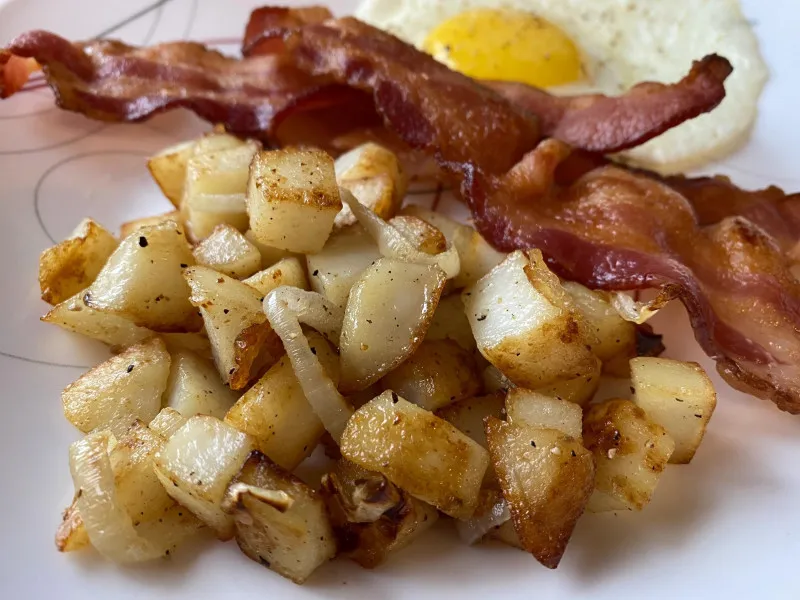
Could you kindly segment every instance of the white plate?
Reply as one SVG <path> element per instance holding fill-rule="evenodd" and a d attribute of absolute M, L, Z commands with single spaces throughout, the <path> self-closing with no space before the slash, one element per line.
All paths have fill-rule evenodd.
<path fill-rule="evenodd" d="M 78 436 L 61 414 L 59 390 L 105 354 L 104 348 L 38 322 L 47 307 L 38 297 L 37 256 L 42 249 L 66 235 L 83 216 L 90 215 L 112 228 L 133 217 L 170 209 L 146 174 L 142 157 L 201 129 L 199 121 L 185 114 L 166 115 L 139 126 L 103 125 L 53 109 L 49 92 L 43 90 L 0 102 L 0 189 L 3 292 L 0 296 L 0 373 L 3 383 L 3 418 L 0 422 L 0 471 L 4 495 L 0 517 L 1 598 L 209 598 L 270 597 L 293 599 L 321 597 L 419 598 L 566 598 L 798 598 L 797 562 L 800 488 L 800 419 L 783 414 L 764 402 L 736 393 L 719 381 L 720 402 L 701 450 L 692 465 L 668 468 L 651 505 L 641 514 L 586 515 L 580 522 L 559 570 L 550 572 L 519 551 L 501 547 L 461 548 L 452 530 L 444 525 L 376 571 L 365 571 L 346 561 L 336 561 L 322 568 L 305 587 L 297 587 L 242 556 L 233 543 L 186 548 L 171 560 L 135 568 L 118 568 L 89 552 L 63 556 L 54 549 L 53 533 L 71 493 L 66 447 Z M 44 27 L 77 39 L 115 28 L 113 34 L 136 44 L 186 37 L 201 40 L 239 37 L 252 4 L 249 0 L 222 2 L 191 0 L 0 0 L 0 43 L 25 30 Z M 718 167 L 745 186 L 773 184 L 800 189 L 798 134 L 800 130 L 800 84 L 796 74 L 796 34 L 800 13 L 796 0 L 751 1 L 746 3 L 773 75 L 762 100 L 759 123 L 748 147 Z M 669 356 L 701 361 L 711 372 L 714 366 L 695 345 L 682 308 L 675 305 L 657 318 L 656 327 L 665 333 Z M 340 14 L 351 10 L 355 1 L 331 2 Z"/>

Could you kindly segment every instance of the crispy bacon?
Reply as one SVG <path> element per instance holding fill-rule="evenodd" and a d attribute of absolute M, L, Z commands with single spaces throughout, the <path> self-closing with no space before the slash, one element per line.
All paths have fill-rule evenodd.
<path fill-rule="evenodd" d="M 323 22 L 333 17 L 328 7 L 314 6 L 299 8 L 277 7 L 268 6 L 255 9 L 251 14 L 246 27 L 242 45 L 242 53 L 246 56 L 256 56 L 280 52 L 283 48 L 283 36 L 287 30 L 299 28 L 306 25 Z"/>
<path fill-rule="evenodd" d="M 326 76 L 371 93 L 386 125 L 412 147 L 429 152 L 461 184 L 460 190 L 481 233 L 500 249 L 540 247 L 556 271 L 591 287 L 614 290 L 661 288 L 686 304 L 697 339 L 707 353 L 717 361 L 719 371 L 731 385 L 771 400 L 783 410 L 800 414 L 800 286 L 789 271 L 787 258 L 773 238 L 744 217 L 726 216 L 713 225 L 702 227 L 686 197 L 655 179 L 610 166 L 575 172 L 570 185 L 558 185 L 555 173 L 571 152 L 566 143 L 547 139 L 518 159 L 519 150 L 531 142 L 527 135 L 522 145 L 512 124 L 518 111 L 495 101 L 490 115 L 481 112 L 481 96 L 469 83 L 408 46 L 351 18 L 299 28 L 286 41 L 287 49 L 295 55 L 298 64 L 316 76 Z M 473 122 L 488 116 L 490 135 Z"/>
<path fill-rule="evenodd" d="M 5 98 L 20 90 L 28 80 L 31 74 L 40 68 L 36 60 L 31 58 L 25 58 L 17 56 L 7 51 L 0 51 L 0 98 Z"/>

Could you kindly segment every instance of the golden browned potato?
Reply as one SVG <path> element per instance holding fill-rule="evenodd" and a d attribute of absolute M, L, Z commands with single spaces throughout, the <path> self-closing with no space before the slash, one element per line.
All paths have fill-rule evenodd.
<path fill-rule="evenodd" d="M 126 431 L 137 418 L 148 424 L 157 414 L 161 407 L 161 397 L 166 387 L 170 369 L 170 357 L 162 340 L 154 338 L 131 347 L 90 370 L 62 391 L 63 410 L 68 421 L 85 433 L 101 428 L 111 430 L 118 435 Z"/>
<path fill-rule="evenodd" d="M 620 377 L 628 377 L 630 373 L 628 361 L 636 355 L 636 328 L 635 324 L 622 318 L 619 313 L 612 305 L 607 295 L 593 291 L 575 282 L 562 282 L 563 287 L 571 297 L 575 305 L 579 309 L 596 333 L 597 341 L 592 348 L 593 353 L 603 362 L 603 370 L 610 375 Z"/>
<path fill-rule="evenodd" d="M 350 292 L 342 328 L 340 348 L 342 371 L 341 389 L 344 394 L 366 388 L 410 356 L 423 340 L 445 284 L 445 272 L 433 265 L 421 265 L 383 258 L 365 270 Z"/>
<path fill-rule="evenodd" d="M 447 422 L 431 413 L 401 398 L 395 392 L 387 391 L 356 411 L 349 421 L 340 442 L 342 456 L 366 469 L 381 473 L 397 486 L 421 500 L 456 518 L 468 518 L 476 506 L 483 477 L 489 462 L 486 450 Z"/>
<path fill-rule="evenodd" d="M 120 238 L 123 239 L 134 233 L 143 227 L 159 225 L 169 221 L 175 223 L 180 226 L 183 226 L 182 217 L 178 210 L 159 215 L 140 218 L 125 222 L 120 227 Z"/>
<path fill-rule="evenodd" d="M 261 255 L 257 248 L 244 237 L 238 230 L 227 224 L 222 224 L 215 227 L 211 234 L 194 248 L 193 253 L 197 264 L 208 267 L 236 279 L 243 279 L 252 275 L 260 269 L 261 263 Z"/>
<path fill-rule="evenodd" d="M 178 411 L 187 418 L 200 414 L 208 415 L 222 419 L 237 400 L 239 394 L 223 384 L 213 363 L 189 351 L 181 351 L 173 354 L 170 374 L 164 394 L 165 405 Z"/>
<path fill-rule="evenodd" d="M 267 321 L 262 309 L 262 297 L 259 292 L 246 284 L 204 267 L 193 267 L 185 270 L 186 279 L 191 289 L 191 301 L 200 311 L 208 333 L 216 366 L 223 381 L 235 390 L 242 389 L 253 379 L 259 376 L 283 354 L 282 345 Z"/>
<path fill-rule="evenodd" d="M 166 222 L 161 225 L 145 227 L 123 240 L 83 296 L 84 303 L 91 308 L 112 313 L 130 320 L 137 325 L 161 332 L 198 331 L 203 321 L 189 301 L 189 288 L 183 277 L 183 270 L 195 262 L 182 230 L 173 222 Z"/>
<path fill-rule="evenodd" d="M 176 208 L 180 208 L 186 174 L 188 160 L 194 155 L 196 141 L 189 141 L 170 146 L 149 159 L 147 165 L 151 175 L 164 194 Z"/>
<path fill-rule="evenodd" d="M 321 294 L 327 299 L 342 308 L 346 306 L 347 300 L 351 289 L 365 269 L 381 257 L 375 242 L 358 223 L 333 232 L 322 249 L 318 253 L 306 255 L 307 269 L 310 277 L 311 289 Z"/>
<path fill-rule="evenodd" d="M 662 426 L 675 442 L 675 449 L 670 458 L 670 463 L 687 464 L 691 461 L 703 438 L 707 426 L 716 406 L 716 393 L 712 383 L 702 368 L 697 363 L 650 357 L 642 357 L 631 360 L 631 371 L 634 394 L 633 401 L 644 410 L 649 419 Z"/>
<path fill-rule="evenodd" d="M 612 510 L 641 510 L 651 499 L 659 479 L 675 447 L 675 443 L 662 426 L 651 421 L 642 409 L 629 400 L 613 399 L 589 407 L 584 418 L 583 432 L 585 445 L 594 455 L 597 467 L 596 489 L 588 508 L 593 512 Z"/>
<path fill-rule="evenodd" d="M 217 225 L 226 223 L 243 232 L 248 228 L 248 218 L 245 200 L 250 164 L 260 145 L 252 140 L 232 147 L 217 149 L 195 155 L 188 160 L 181 208 L 190 237 L 194 241 L 199 241 L 209 236 Z"/>
<path fill-rule="evenodd" d="M 506 414 L 509 422 L 544 429 L 555 429 L 580 441 L 582 437 L 582 427 L 583 411 L 579 405 L 565 400 L 547 396 L 540 393 L 522 388 L 513 388 L 508 391 L 505 401 Z"/>
<path fill-rule="evenodd" d="M 406 399 L 428 410 L 434 411 L 447 405 L 479 394 L 482 389 L 482 384 L 473 356 L 452 340 L 443 340 L 433 341 L 425 340 L 408 359 L 384 376 L 381 382 L 384 388 L 393 390 Z"/>
<path fill-rule="evenodd" d="M 226 422 L 256 439 L 257 448 L 280 466 L 291 471 L 313 452 L 325 431 L 324 426 L 306 398 L 293 370 L 289 358 L 284 356 L 236 402 L 225 417 Z M 310 345 L 329 377 L 337 384 L 339 378 L 338 357 L 327 341 L 318 332 L 310 331 L 306 334 Z"/>
<path fill-rule="evenodd" d="M 583 513 L 594 487 L 595 468 L 592 456 L 577 440 L 554 429 L 544 429 L 517 423 L 508 423 L 489 416 L 486 421 L 486 434 L 490 456 L 510 511 L 513 523 L 522 547 L 548 568 L 557 568 L 578 519 Z"/>
<path fill-rule="evenodd" d="M 466 350 L 473 351 L 476 345 L 468 319 L 464 310 L 464 306 L 460 296 L 456 294 L 441 298 L 427 332 L 426 340 L 434 340 L 451 339 L 457 343 Z"/>
<path fill-rule="evenodd" d="M 39 261 L 39 281 L 42 299 L 53 305 L 59 304 L 89 286 L 95 279 L 108 259 L 117 247 L 119 242 L 111 233 L 91 219 L 84 219 L 67 239 L 42 252 Z"/>
<path fill-rule="evenodd" d="M 527 254 L 517 250 L 473 286 L 466 289 L 462 295 L 466 310 L 480 353 L 516 385 L 534 389 L 565 379 L 593 375 L 597 369 L 597 359 L 589 349 L 596 340 L 582 315 L 576 310 L 557 278 L 546 266 L 539 251 L 535 250 Z"/>
<path fill-rule="evenodd" d="M 230 486 L 223 503 L 224 510 L 233 517 L 236 530 L 236 540 L 242 552 L 250 558 L 300 585 L 320 566 L 332 558 L 336 552 L 336 545 L 324 502 L 317 493 L 296 477 L 273 463 L 258 451 L 252 453 Z"/>
<path fill-rule="evenodd" d="M 221 421 L 209 416 L 196 416 L 191 418 L 167 440 L 155 459 L 154 470 L 169 495 L 179 503 L 194 513 L 200 520 L 213 529 L 221 540 L 233 538 L 235 531 L 232 516 L 223 512 L 222 503 L 229 484 L 241 469 L 250 454 L 256 447 L 252 438 Z"/>
<path fill-rule="evenodd" d="M 257 290 L 262 296 L 266 296 L 270 292 L 278 287 L 285 286 L 295 287 L 300 289 L 307 290 L 309 286 L 304 266 L 297 257 L 286 257 L 278 261 L 273 265 L 247 278 L 243 282 Z"/>
<path fill-rule="evenodd" d="M 247 207 L 251 229 L 258 240 L 264 244 L 300 253 L 314 253 L 320 251 L 331 232 L 334 220 L 342 205 L 334 172 L 333 160 L 328 154 L 320 150 L 285 149 L 259 152 L 254 158 L 250 170 L 247 198 Z"/>
<path fill-rule="evenodd" d="M 590 360 L 585 368 L 571 377 L 552 382 L 535 390 L 545 395 L 565 400 L 585 407 L 592 399 L 596 393 L 601 382 L 601 372 L 604 364 L 596 358 L 593 364 Z"/>
<path fill-rule="evenodd" d="M 407 546 L 435 523 L 438 518 L 437 510 L 400 489 L 381 474 L 366 470 L 345 459 L 339 459 L 333 471 L 323 476 L 321 492 L 326 502 L 341 553 L 365 568 L 374 568 L 385 562 L 391 554 Z"/>
<path fill-rule="evenodd" d="M 447 241 L 443 233 L 435 227 L 422 219 L 416 217 L 404 215 L 400 215 L 389 220 L 388 223 L 403 235 L 407 239 L 411 242 L 416 249 L 427 254 L 432 255 L 438 254 L 447 250 Z"/>
<path fill-rule="evenodd" d="M 408 182 L 397 156 L 389 150 L 377 144 L 369 142 L 355 148 L 339 156 L 334 163 L 335 174 L 338 185 L 350 191 L 360 203 L 369 208 L 384 220 L 388 220 L 395 215 L 405 196 Z M 356 223 L 356 219 L 349 207 L 345 206 L 336 217 L 334 225 L 338 228 Z"/>

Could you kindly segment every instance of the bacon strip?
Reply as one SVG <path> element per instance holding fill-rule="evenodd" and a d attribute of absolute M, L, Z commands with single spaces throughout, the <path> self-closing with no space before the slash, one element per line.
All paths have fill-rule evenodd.
<path fill-rule="evenodd" d="M 524 145 L 511 125 L 518 111 L 493 102 L 490 136 L 473 122 L 481 116 L 481 96 L 469 84 L 414 49 L 351 18 L 299 28 L 286 41 L 287 49 L 295 55 L 297 64 L 316 76 L 325 76 L 372 93 L 376 107 L 388 127 L 412 147 L 429 152 L 460 184 L 460 193 L 472 211 L 476 227 L 501 250 L 540 247 L 558 273 L 597 289 L 624 290 L 659 287 L 679 298 L 686 306 L 699 343 L 717 362 L 719 371 L 732 385 L 773 401 L 780 409 L 800 414 L 800 286 L 788 270 L 788 261 L 775 240 L 744 217 L 726 217 L 710 227 L 700 226 L 691 205 L 680 193 L 653 179 L 611 166 L 587 171 L 569 185 L 557 185 L 555 172 L 570 154 L 569 146 L 550 139 L 529 150 L 522 159 L 514 158 L 532 139 L 524 135 Z"/>
<path fill-rule="evenodd" d="M 24 58 L 16 56 L 6 51 L 0 51 L 0 98 L 5 98 L 20 90 L 28 80 L 31 74 L 40 68 L 37 61 L 31 58 Z"/>

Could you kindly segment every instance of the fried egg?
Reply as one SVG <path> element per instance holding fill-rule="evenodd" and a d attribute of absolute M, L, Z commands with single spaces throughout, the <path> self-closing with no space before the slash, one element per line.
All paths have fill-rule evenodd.
<path fill-rule="evenodd" d="M 726 82 L 727 97 L 714 111 L 689 121 L 636 148 L 618 155 L 621 160 L 666 174 L 691 169 L 730 153 L 746 140 L 756 117 L 758 99 L 769 75 L 753 31 L 743 15 L 738 0 L 536 0 L 365 0 L 355 13 L 358 18 L 386 30 L 421 49 L 452 68 L 475 78 L 524 82 L 560 94 L 598 93 L 618 95 L 641 81 L 676 82 L 688 72 L 693 61 L 715 52 L 730 60 L 735 70 Z"/>

